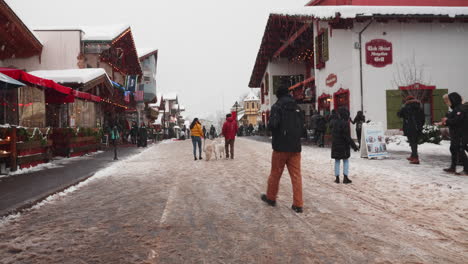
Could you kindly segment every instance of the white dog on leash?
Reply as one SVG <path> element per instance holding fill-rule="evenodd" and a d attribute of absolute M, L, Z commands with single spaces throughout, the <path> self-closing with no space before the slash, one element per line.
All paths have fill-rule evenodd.
<path fill-rule="evenodd" d="M 209 139 L 207 143 L 205 138 L 204 142 L 204 146 L 203 150 L 205 154 L 206 160 L 207 161 L 209 161 L 214 155 L 216 158 L 215 148 L 216 150 L 215 143 L 215 142 Z"/>
<path fill-rule="evenodd" d="M 225 147 L 224 140 L 219 140 L 221 141 L 216 141 L 215 153 L 217 157 L 216 157 L 217 159 L 218 155 L 221 160 L 224 156 L 225 158 Z"/>
<path fill-rule="evenodd" d="M 204 147 L 203 151 L 205 152 L 206 160 L 207 161 L 211 160 L 214 157 L 217 161 L 218 157 L 222 159 L 225 155 L 225 152 L 224 141 L 216 139 L 212 140 L 204 141 Z"/>

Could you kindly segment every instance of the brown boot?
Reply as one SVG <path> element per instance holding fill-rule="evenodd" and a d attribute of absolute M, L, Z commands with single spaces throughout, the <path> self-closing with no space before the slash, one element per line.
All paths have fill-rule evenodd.
<path fill-rule="evenodd" d="M 414 159 L 410 160 L 410 164 L 420 164 L 420 162 L 418 158 L 412 158 Z"/>
<path fill-rule="evenodd" d="M 456 173 L 456 169 L 454 167 L 448 167 L 450 168 L 445 168 L 442 170 L 448 173 Z"/>

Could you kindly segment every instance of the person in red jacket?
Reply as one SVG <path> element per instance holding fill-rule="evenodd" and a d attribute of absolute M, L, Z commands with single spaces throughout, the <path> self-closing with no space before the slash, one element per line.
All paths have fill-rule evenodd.
<path fill-rule="evenodd" d="M 231 114 L 227 114 L 226 116 L 226 120 L 223 125 L 222 130 L 222 134 L 224 135 L 225 141 L 225 148 L 226 158 L 228 159 L 230 155 L 231 159 L 234 159 L 234 144 L 236 133 L 237 135 L 238 127 L 237 123 L 234 119 Z M 229 149 L 230 147 L 230 151 L 229 153 Z"/>

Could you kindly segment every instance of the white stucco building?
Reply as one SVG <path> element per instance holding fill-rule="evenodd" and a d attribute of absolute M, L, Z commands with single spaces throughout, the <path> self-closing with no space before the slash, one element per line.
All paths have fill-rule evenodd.
<path fill-rule="evenodd" d="M 276 100 L 275 92 L 279 85 L 287 85 L 308 116 L 310 109 L 317 109 L 327 115 L 333 108 L 344 107 L 349 109 L 353 117 L 358 110 L 363 110 L 367 118 L 374 121 L 381 121 L 386 129 L 400 129 L 401 125 L 396 113 L 407 95 L 414 95 L 422 101 L 426 116 L 427 123 L 438 121 L 448 109 L 443 103 L 441 96 L 445 93 L 459 92 L 464 98 L 468 98 L 468 77 L 464 66 L 468 58 L 468 7 L 350 6 L 337 6 L 331 5 L 305 7 L 292 10 L 283 10 L 271 13 L 249 86 L 262 88 L 262 111 L 268 120 L 268 110 Z M 289 81 L 278 81 L 278 76 Z M 270 34 L 276 30 L 279 34 Z"/>

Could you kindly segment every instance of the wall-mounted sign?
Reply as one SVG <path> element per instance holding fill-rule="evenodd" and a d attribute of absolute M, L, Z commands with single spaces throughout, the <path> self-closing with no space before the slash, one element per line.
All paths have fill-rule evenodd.
<path fill-rule="evenodd" d="M 393 60 L 393 54 L 392 43 L 382 39 L 375 39 L 367 42 L 365 46 L 366 50 L 366 63 L 375 67 L 384 67 L 387 65 L 392 64 Z"/>
<path fill-rule="evenodd" d="M 333 87 L 335 83 L 336 85 L 337 79 L 337 75 L 333 74 L 329 74 L 328 77 L 327 76 L 325 83 L 326 81 L 326 86 Z"/>

